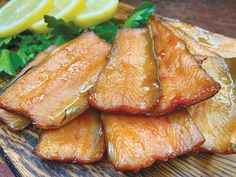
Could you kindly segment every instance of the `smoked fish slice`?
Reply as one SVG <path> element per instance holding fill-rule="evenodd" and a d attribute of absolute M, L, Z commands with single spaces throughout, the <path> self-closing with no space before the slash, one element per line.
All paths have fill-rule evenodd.
<path fill-rule="evenodd" d="M 158 78 L 158 67 L 153 48 L 153 43 L 150 34 L 152 33 L 147 29 L 127 29 L 119 31 L 114 44 L 113 47 L 108 64 L 102 72 L 89 97 L 89 103 L 98 109 L 105 112 L 111 112 L 140 113 L 144 113 L 149 111 L 157 104 L 160 93 Z"/>
<path fill-rule="evenodd" d="M 18 113 L 30 118 L 37 128 L 50 129 L 61 127 L 73 119 L 89 107 L 87 100 L 88 95 L 88 91 L 95 83 L 99 74 L 107 62 L 107 55 L 109 54 L 111 47 L 108 43 L 98 37 L 92 32 L 86 32 L 79 37 L 65 44 L 61 47 L 57 49 L 44 61 L 38 66 L 29 71 L 18 80 L 4 94 L 0 96 L 0 107 L 9 111 Z"/>
<path fill-rule="evenodd" d="M 222 154 L 228 154 L 236 152 L 236 96 L 236 86 L 235 88 L 236 80 L 236 59 L 232 59 L 225 61 L 221 58 L 209 58 L 203 62 L 202 66 L 207 72 L 211 76 L 218 82 L 220 83 L 222 88 L 219 93 L 210 99 L 197 104 L 190 107 L 188 110 L 193 119 L 195 123 L 199 128 L 201 132 L 205 138 L 205 143 L 201 146 L 200 151 L 206 152 L 210 152 Z"/>
<path fill-rule="evenodd" d="M 178 38 L 160 22 L 156 19 L 154 19 L 148 24 L 151 26 L 153 33 L 156 51 L 156 56 L 157 56 L 160 68 L 159 75 L 160 84 L 162 88 L 162 93 L 158 104 L 150 114 L 153 115 L 163 115 L 182 107 L 183 107 L 197 103 L 207 99 L 213 96 L 220 91 L 220 85 L 211 78 L 198 64 L 195 58 L 190 53 L 183 41 Z"/>
<path fill-rule="evenodd" d="M 16 77 L 12 79 L 12 78 L 8 76 L 1 73 L 0 74 L 0 95 L 5 92 L 8 88 L 12 86 L 13 83 L 23 75 L 29 70 L 36 66 L 50 54 L 55 47 L 53 44 L 52 46 L 50 46 L 45 50 L 41 52 L 37 55 L 36 56 L 26 67 L 22 69 L 20 73 L 18 73 Z"/>
<path fill-rule="evenodd" d="M 217 56 L 215 57 L 209 57 L 209 53 L 207 48 L 202 50 L 203 47 L 199 44 L 199 42 L 190 37 L 179 29 L 172 28 L 168 28 L 172 31 L 181 31 L 175 34 L 181 34 L 177 36 L 182 39 L 186 43 L 189 48 L 190 52 L 199 55 L 207 55 L 201 58 L 209 58 L 201 62 L 203 62 L 202 66 L 211 77 L 215 80 L 220 83 L 221 87 L 220 92 L 210 99 L 197 104 L 188 108 L 189 113 L 191 114 L 195 123 L 199 128 L 205 138 L 205 142 L 202 146 L 200 150 L 206 152 L 210 152 L 224 154 L 228 154 L 236 152 L 235 144 L 236 144 L 236 104 L 235 106 L 236 94 L 235 84 L 236 82 L 236 59 L 223 59 Z M 228 53 L 229 56 L 232 55 Z"/>
<path fill-rule="evenodd" d="M 193 38 L 185 33 L 179 29 L 172 26 L 168 23 L 170 21 L 166 20 L 162 20 L 161 23 L 171 31 L 186 44 L 186 46 L 192 55 L 199 55 L 199 54 L 203 56 L 212 57 L 220 57 L 215 52 L 211 51 L 205 47 L 199 44 L 199 42 L 194 40 Z"/>
<path fill-rule="evenodd" d="M 19 115 L 0 109 L 0 121 L 4 123 L 10 130 L 15 131 L 20 131 L 26 128 L 31 122 L 30 120 L 23 116 Z M 1 90 L 2 94 L 5 91 L 14 84 L 14 82 L 24 75 L 27 71 L 34 67 L 35 67 L 41 63 L 42 61 L 46 59 L 48 55 L 50 55 L 55 48 L 55 46 L 50 46 L 49 48 L 39 53 L 34 59 L 34 60 L 29 63 L 10 83 Z"/>
<path fill-rule="evenodd" d="M 24 129 L 29 125 L 31 124 L 31 121 L 25 117 L 20 115 L 15 114 L 4 110 L 2 109 L 0 109 L 0 121 L 4 123 L 10 130 L 15 131 L 20 131 Z"/>
<path fill-rule="evenodd" d="M 52 130 L 43 130 L 42 134 L 41 134 L 39 142 L 34 152 L 37 156 L 43 159 L 56 161 L 67 162 L 92 163 L 99 160 L 102 158 L 105 151 L 104 135 L 103 133 L 102 124 L 99 113 L 95 110 L 89 109 L 70 122 L 64 126 L 58 129 Z"/>
<path fill-rule="evenodd" d="M 225 58 L 232 58 L 236 57 L 236 42 L 235 38 L 226 37 L 226 36 L 220 34 L 214 33 L 211 32 L 197 26 L 191 25 L 192 24 L 187 24 L 176 19 L 164 18 L 163 20 L 167 22 L 169 24 L 176 29 L 181 31 L 188 35 L 202 46 L 222 57 Z"/>
<path fill-rule="evenodd" d="M 103 113 L 102 117 L 105 134 L 106 143 L 108 152 L 108 157 L 115 169 L 121 171 L 128 171 L 126 170 L 138 171 L 143 168 L 151 166 L 156 160 L 165 161 L 169 158 L 173 158 L 177 156 L 185 153 L 194 151 L 199 148 L 204 141 L 203 137 L 186 110 L 182 110 L 177 112 L 160 117 L 131 116 L 108 114 Z"/>

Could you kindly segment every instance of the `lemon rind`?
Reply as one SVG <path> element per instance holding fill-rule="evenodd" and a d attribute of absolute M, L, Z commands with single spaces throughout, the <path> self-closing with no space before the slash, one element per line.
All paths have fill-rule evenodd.
<path fill-rule="evenodd" d="M 66 6 L 67 10 L 63 10 L 63 11 L 55 15 L 53 15 L 55 18 L 62 19 L 66 21 L 68 21 L 73 20 L 73 19 L 75 15 L 83 10 L 85 6 L 85 0 L 78 0 L 76 3 L 75 1 L 70 4 L 71 5 L 67 7 Z M 47 28 L 47 24 L 42 20 L 39 20 L 41 21 L 37 22 L 30 27 L 30 30 L 34 31 L 38 33 L 43 33 L 48 31 L 51 30 Z"/>
<path fill-rule="evenodd" d="M 15 35 L 25 30 L 34 23 L 38 20 L 41 19 L 44 14 L 48 13 L 52 7 L 53 5 L 54 0 L 43 0 L 39 3 L 41 3 L 41 5 L 38 5 L 37 8 L 32 11 L 32 13 L 23 18 L 19 21 L 14 23 L 13 24 L 1 29 L 1 26 L 0 29 L 0 38 L 11 36 Z M 7 3 L 5 8 L 6 8 L 11 5 L 15 1 L 10 1 L 8 5 Z M 2 8 L 4 8 L 3 6 Z"/>

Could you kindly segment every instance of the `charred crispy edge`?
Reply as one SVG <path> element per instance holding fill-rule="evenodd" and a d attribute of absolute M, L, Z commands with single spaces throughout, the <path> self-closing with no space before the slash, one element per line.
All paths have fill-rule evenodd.
<path fill-rule="evenodd" d="M 195 99 L 188 99 L 184 101 L 178 101 L 172 104 L 165 110 L 160 111 L 162 112 L 152 113 L 148 113 L 147 115 L 155 116 L 159 116 L 167 114 L 179 109 L 184 108 L 187 106 L 188 106 L 201 102 L 210 98 L 217 94 L 220 91 L 221 87 L 219 83 L 215 81 L 212 77 L 209 76 L 205 70 L 198 64 L 197 60 L 190 52 L 187 47 L 185 43 L 180 39 L 171 31 L 164 25 L 163 25 L 161 21 L 154 17 L 151 17 L 152 21 L 149 23 L 154 25 L 149 25 L 151 26 L 155 25 L 156 29 L 157 27 L 155 22 L 157 22 L 164 26 L 164 28 L 165 28 L 169 31 L 181 41 L 182 41 L 185 46 L 186 50 L 188 51 L 189 55 L 193 57 L 194 60 L 193 60 L 198 66 L 200 70 L 204 71 L 206 75 L 210 77 L 212 81 L 213 82 L 215 82 L 215 85 L 213 90 L 212 95 L 210 95 L 204 98 L 201 97 L 203 97 L 203 93 L 199 94 L 199 96 L 194 98 Z M 157 35 L 153 34 L 155 41 L 155 39 Z M 203 90 L 208 90 L 209 88 L 210 87 L 206 88 Z"/>
<path fill-rule="evenodd" d="M 101 152 L 98 157 L 93 159 L 94 160 L 84 160 L 78 159 L 74 157 L 75 158 L 66 158 L 62 160 L 63 159 L 55 158 L 48 158 L 44 156 L 38 152 L 38 145 L 40 144 L 42 140 L 43 132 L 41 132 L 40 136 L 38 138 L 38 143 L 35 148 L 34 147 L 33 153 L 41 159 L 45 160 L 54 161 L 65 163 L 70 162 L 75 163 L 79 163 L 83 164 L 88 163 L 93 163 L 98 161 L 102 159 L 104 156 L 106 152 L 106 143 L 103 143 L 103 147 Z M 99 118 L 101 125 L 101 126 L 103 133 L 103 141 L 105 141 L 105 136 L 103 124 L 101 118 L 101 113 L 99 113 Z"/>
<path fill-rule="evenodd" d="M 181 152 L 181 151 L 174 153 L 172 153 L 163 157 L 156 156 L 150 157 L 154 160 L 152 162 L 146 165 L 140 166 L 139 168 L 135 168 L 130 165 L 129 165 L 122 167 L 116 167 L 115 163 L 113 163 L 108 154 L 108 159 L 112 166 L 115 170 L 123 172 L 127 171 L 131 171 L 138 172 L 143 169 L 152 166 L 155 162 L 160 161 L 167 161 L 168 159 L 175 158 L 178 156 L 188 153 L 195 152 L 197 152 L 201 146 L 205 141 L 205 140 L 201 133 L 195 124 L 194 124 L 196 128 L 200 134 L 201 136 L 201 140 L 190 149 L 186 150 Z M 105 125 L 103 124 L 104 133 L 105 141 L 105 146 L 107 151 L 109 151 L 108 146 L 109 141 L 107 137 L 105 129 Z M 101 116 L 102 122 L 104 118 L 104 117 L 103 113 Z"/>
<path fill-rule="evenodd" d="M 159 102 L 159 97 L 160 97 L 159 95 L 156 101 L 155 100 L 152 106 L 148 108 L 144 109 L 136 107 L 125 105 L 116 106 L 112 108 L 111 107 L 107 108 L 103 108 L 98 105 L 96 99 L 94 98 L 96 94 L 93 93 L 93 91 L 90 91 L 89 94 L 88 101 L 90 105 L 99 110 L 103 112 L 111 113 L 122 112 L 120 113 L 125 113 L 130 114 L 128 113 L 135 114 L 144 114 L 151 111 L 152 110 L 157 106 Z M 159 65 L 156 54 L 155 53 L 155 46 L 154 42 L 153 33 L 151 26 L 146 26 L 147 31 L 149 36 L 152 43 L 152 52 L 154 59 L 157 61 L 156 64 L 159 72 Z M 159 93 L 160 92 L 161 88 L 159 80 L 159 77 L 157 77 L 159 89 Z M 110 57 L 111 54 L 110 53 L 108 57 Z M 159 75 L 158 72 L 157 75 Z M 130 30 L 129 28 L 128 30 Z"/>

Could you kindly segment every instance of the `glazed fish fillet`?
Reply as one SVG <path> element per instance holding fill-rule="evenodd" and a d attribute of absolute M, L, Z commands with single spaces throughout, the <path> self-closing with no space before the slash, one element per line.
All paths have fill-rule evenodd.
<path fill-rule="evenodd" d="M 98 109 L 107 112 L 114 112 L 139 113 L 144 113 L 149 111 L 157 104 L 160 93 L 158 78 L 158 70 L 157 61 L 154 52 L 149 29 L 126 29 L 119 31 L 112 50 L 108 64 L 102 72 L 89 97 L 89 103 Z"/>
<path fill-rule="evenodd" d="M 99 74 L 107 63 L 107 56 L 110 52 L 111 46 L 91 32 L 88 32 L 83 34 L 79 37 L 65 44 L 61 47 L 57 49 L 44 61 L 38 66 L 32 69 L 15 82 L 15 84 L 8 89 L 4 94 L 0 96 L 0 107 L 9 111 L 18 113 L 30 118 L 35 125 L 39 128 L 49 129 L 60 127 L 77 116 L 89 107 L 87 102 L 88 90 L 93 86 L 97 79 Z"/>
<path fill-rule="evenodd" d="M 212 33 L 206 30 L 196 26 L 189 24 L 187 24 L 178 20 L 165 18 L 165 21 L 173 27 L 178 30 L 180 30 L 188 35 L 196 41 L 202 46 L 207 48 L 209 50 L 224 58 L 231 58 L 236 57 L 236 40 L 233 38 L 227 37 L 223 35 L 214 33 Z"/>
<path fill-rule="evenodd" d="M 31 122 L 30 120 L 23 116 L 19 115 L 0 109 L 0 121 L 4 123 L 10 130 L 15 131 L 20 131 L 27 127 Z M 21 77 L 28 71 L 34 67 L 35 67 L 45 60 L 55 48 L 55 46 L 50 46 L 49 48 L 39 53 L 34 59 L 34 60 L 29 63 L 10 83 L 1 90 L 2 94 L 3 93 L 9 88 Z"/>
<path fill-rule="evenodd" d="M 182 31 L 181 30 L 181 29 L 176 28 L 170 25 L 168 22 L 172 22 L 168 20 L 161 20 L 162 24 L 168 28 L 171 31 L 186 44 L 187 47 L 191 54 L 196 55 L 202 54 L 201 55 L 201 56 L 216 57 L 220 57 L 214 52 L 209 50 L 205 47 L 199 44 L 199 42 L 194 40 L 193 38 Z"/>
<path fill-rule="evenodd" d="M 203 62 L 202 66 L 216 81 L 220 83 L 222 88 L 220 92 L 212 98 L 198 104 L 191 106 L 188 110 L 192 117 L 196 125 L 198 126 L 206 141 L 201 147 L 201 151 L 211 152 L 225 154 L 236 152 L 236 90 L 235 86 L 236 82 L 236 59 L 230 59 L 226 62 L 221 58 L 209 58 Z"/>
<path fill-rule="evenodd" d="M 102 118 L 105 131 L 105 136 L 108 152 L 108 157 L 116 170 L 124 171 L 129 170 L 138 171 L 143 168 L 149 167 L 157 160 L 165 161 L 169 158 L 173 158 L 179 155 L 189 152 L 194 151 L 199 148 L 204 141 L 203 137 L 189 115 L 186 110 L 183 110 L 178 112 L 170 114 L 160 117 L 128 116 L 121 115 L 103 114 Z"/>
<path fill-rule="evenodd" d="M 235 87 L 236 77 L 236 59 L 223 59 L 219 57 L 207 57 L 203 56 L 200 58 L 209 58 L 206 60 L 204 60 L 202 66 L 211 77 L 215 80 L 220 83 L 221 87 L 220 92 L 210 99 L 190 107 L 188 110 L 192 116 L 196 124 L 199 128 L 203 135 L 205 139 L 205 143 L 201 146 L 201 151 L 213 152 L 216 153 L 227 154 L 235 152 L 236 150 L 235 146 L 236 142 L 236 111 L 235 113 L 236 108 L 235 104 L 236 98 L 236 91 Z M 169 29 L 176 31 L 180 31 L 178 37 L 185 41 L 191 52 L 200 55 L 204 55 L 208 56 L 207 48 L 204 48 L 204 50 L 198 50 L 204 47 L 200 45 L 199 42 L 190 37 L 185 33 L 173 27 Z M 207 35 L 215 36 L 210 33 Z M 229 56 L 232 54 L 228 54 Z"/>
<path fill-rule="evenodd" d="M 43 159 L 50 160 L 65 162 L 91 163 L 100 160 L 103 156 L 105 149 L 104 136 L 102 128 L 102 124 L 101 122 L 99 113 L 95 110 L 89 109 L 75 119 L 70 122 L 66 125 L 58 129 L 54 130 L 44 130 L 41 135 L 39 142 L 35 150 L 36 155 Z"/>
<path fill-rule="evenodd" d="M 159 102 L 155 108 L 151 113 L 151 115 L 162 115 L 168 113 L 181 107 L 183 107 L 197 103 L 207 99 L 215 95 L 220 89 L 220 85 L 211 78 L 199 65 L 193 55 L 191 55 L 185 44 L 163 25 L 156 19 L 154 19 L 149 23 L 153 31 L 154 38 L 156 50 L 156 55 L 157 55 L 160 68 L 159 74 L 160 84 L 162 88 L 162 93 Z"/>
<path fill-rule="evenodd" d="M 0 121 L 4 123 L 10 130 L 15 131 L 20 131 L 27 127 L 31 122 L 31 121 L 23 116 L 17 115 L 9 112 L 2 109 L 0 109 Z"/>

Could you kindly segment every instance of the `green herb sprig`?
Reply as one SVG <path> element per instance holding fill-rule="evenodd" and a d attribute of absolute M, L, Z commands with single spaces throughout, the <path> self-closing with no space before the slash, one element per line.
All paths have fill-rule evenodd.
<path fill-rule="evenodd" d="M 155 4 L 154 4 L 151 2 L 147 1 L 143 1 L 131 14 L 128 18 L 126 22 L 124 23 L 123 28 L 137 28 L 141 27 L 150 21 L 150 18 L 149 18 L 155 11 Z"/>

